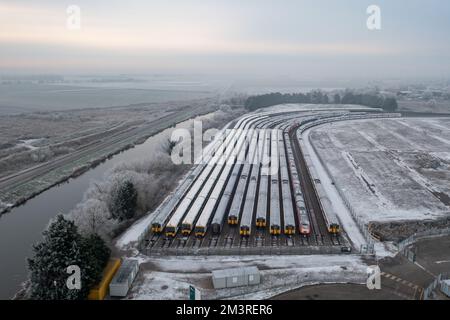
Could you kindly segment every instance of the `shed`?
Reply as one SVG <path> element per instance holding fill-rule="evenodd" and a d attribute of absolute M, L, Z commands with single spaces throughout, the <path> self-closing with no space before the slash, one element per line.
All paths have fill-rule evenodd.
<path fill-rule="evenodd" d="M 120 267 L 115 276 L 112 280 L 109 286 L 110 296 L 119 297 L 124 297 L 127 295 L 128 291 L 132 284 L 138 272 L 139 268 L 139 264 L 137 260 L 133 259 L 125 259 L 122 263 L 121 267 Z"/>
<path fill-rule="evenodd" d="M 229 288 L 252 285 L 256 285 L 260 283 L 260 273 L 257 267 L 244 267 L 228 269 L 216 270 L 212 272 L 212 278 L 214 289 Z"/>

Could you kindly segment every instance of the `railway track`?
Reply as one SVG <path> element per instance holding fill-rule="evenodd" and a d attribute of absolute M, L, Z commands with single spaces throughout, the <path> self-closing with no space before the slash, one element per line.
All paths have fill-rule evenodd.
<path fill-rule="evenodd" d="M 294 156 L 296 159 L 297 167 L 300 173 L 300 181 L 303 189 L 309 215 L 312 222 L 312 236 L 317 244 L 326 245 L 333 245 L 332 236 L 329 234 L 319 200 L 315 192 L 312 180 L 307 168 L 303 153 L 300 147 L 295 134 L 297 127 L 294 127 L 289 134 L 293 146 Z"/>
<path fill-rule="evenodd" d="M 86 145 L 71 153 L 54 159 L 42 164 L 11 175 L 0 178 L 0 190 L 6 190 L 11 191 L 20 187 L 34 180 L 42 177 L 54 170 L 74 164 L 81 161 L 87 161 L 91 158 L 93 154 L 100 154 L 103 156 L 115 151 L 122 146 L 133 143 L 139 138 L 150 135 L 169 127 L 175 123 L 183 121 L 190 118 L 198 113 L 198 107 L 187 113 L 183 112 L 173 113 L 160 118 L 146 123 L 138 127 L 130 127 L 102 139 Z"/>
<path fill-rule="evenodd" d="M 302 151 L 295 132 L 297 127 L 293 126 L 288 133 L 288 138 L 292 147 L 291 158 L 294 157 L 296 167 L 299 180 L 295 185 L 301 185 L 309 219 L 311 223 L 311 234 L 308 236 L 300 235 L 298 228 L 293 235 L 270 235 L 271 218 L 268 214 L 265 228 L 256 228 L 256 209 L 252 213 L 250 236 L 241 237 L 240 233 L 240 223 L 243 213 L 243 205 L 235 213 L 238 223 L 237 225 L 229 225 L 225 217 L 219 235 L 213 235 L 209 227 L 203 237 L 199 239 L 192 233 L 185 238 L 178 231 L 173 240 L 154 235 L 150 236 L 147 243 L 150 247 L 195 249 L 200 248 L 231 248 L 235 249 L 252 248 L 304 247 L 311 246 L 339 246 L 347 242 L 340 235 L 334 236 L 329 233 L 324 215 L 318 198 L 315 191 L 314 182 L 321 183 L 312 180 Z M 288 127 L 284 123 L 287 119 L 279 119 L 272 121 L 259 121 L 259 128 Z M 280 227 L 284 226 L 284 205 L 280 203 Z M 249 186 L 249 179 L 247 179 L 243 191 L 244 196 L 242 201 L 245 202 L 247 190 Z M 260 189 L 261 171 L 259 168 L 256 190 Z M 298 227 L 300 218 L 295 214 L 293 223 Z M 254 208 L 258 202 L 260 191 L 256 191 Z M 278 171 L 278 190 L 281 190 L 281 177 Z M 267 198 L 271 198 L 271 190 L 269 186 Z M 241 165 L 239 176 L 245 166 Z M 215 216 L 215 209 L 213 209 L 211 218 Z M 284 160 L 289 158 L 286 151 Z M 232 191 L 236 192 L 237 183 Z M 282 181 L 286 182 L 286 173 Z M 291 176 L 294 169 L 290 168 Z M 253 124 L 258 126 L 257 121 Z M 295 195 L 291 193 L 290 197 Z"/>

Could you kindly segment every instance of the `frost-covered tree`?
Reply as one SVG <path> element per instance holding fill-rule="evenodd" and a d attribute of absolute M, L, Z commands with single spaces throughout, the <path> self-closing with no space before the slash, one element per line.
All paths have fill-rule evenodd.
<path fill-rule="evenodd" d="M 385 111 L 393 112 L 397 110 L 398 106 L 396 99 L 391 97 L 387 97 L 383 102 L 382 107 Z"/>
<path fill-rule="evenodd" d="M 112 218 L 107 205 L 105 201 L 99 200 L 95 198 L 90 198 L 82 202 L 73 210 L 69 216 L 75 223 L 82 235 L 92 235 L 96 234 L 106 238 L 110 236 L 110 231 L 114 226 L 114 222 Z"/>
<path fill-rule="evenodd" d="M 340 104 L 341 102 L 341 98 L 339 94 L 337 92 L 334 96 L 334 103 L 336 104 Z"/>
<path fill-rule="evenodd" d="M 34 254 L 33 258 L 28 259 L 28 264 L 31 275 L 31 296 L 34 299 L 47 300 L 67 300 L 84 299 L 93 285 L 99 281 L 108 250 L 103 241 L 97 237 L 83 238 L 79 233 L 73 221 L 67 220 L 62 215 L 58 215 L 56 218 L 43 233 L 44 240 L 33 247 Z M 66 282 L 70 275 L 67 271 L 68 266 L 79 266 L 81 273 L 81 289 L 69 289 Z M 101 252 L 100 256 L 97 252 Z"/>
<path fill-rule="evenodd" d="M 169 155 L 171 155 L 174 148 L 177 144 L 178 142 L 173 140 L 169 138 L 163 142 L 161 146 L 162 150 Z"/>
<path fill-rule="evenodd" d="M 112 202 L 110 210 L 113 217 L 121 221 L 131 219 L 135 214 L 136 209 L 137 205 L 137 199 L 138 195 L 135 187 L 130 180 L 126 180 L 121 183 L 116 189 L 112 197 Z"/>
<path fill-rule="evenodd" d="M 92 234 L 82 240 L 83 253 L 87 258 L 89 262 L 92 273 L 93 283 L 98 283 L 101 279 L 101 275 L 106 265 L 111 253 L 111 251 L 106 245 L 102 238 L 96 234 Z"/>

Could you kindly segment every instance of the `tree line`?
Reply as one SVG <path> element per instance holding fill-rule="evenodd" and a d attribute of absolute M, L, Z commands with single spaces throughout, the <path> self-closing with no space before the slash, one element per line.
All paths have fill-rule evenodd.
<path fill-rule="evenodd" d="M 331 103 L 336 104 L 346 104 L 359 105 L 376 108 L 381 108 L 385 111 L 389 112 L 393 112 L 397 110 L 398 106 L 396 99 L 392 97 L 387 97 L 380 94 L 368 93 L 354 93 L 350 91 L 347 91 L 343 94 L 336 93 L 331 98 L 328 94 L 318 90 L 305 93 L 293 93 L 281 94 L 280 92 L 252 96 L 248 97 L 245 103 L 245 108 L 250 111 L 257 110 L 255 109 L 270 107 L 278 104 L 293 103 L 327 104 Z"/>

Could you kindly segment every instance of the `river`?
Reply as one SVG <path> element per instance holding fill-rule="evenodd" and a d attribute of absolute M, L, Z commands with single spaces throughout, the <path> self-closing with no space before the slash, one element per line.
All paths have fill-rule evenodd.
<path fill-rule="evenodd" d="M 93 180 L 102 181 L 106 172 L 121 162 L 143 159 L 154 152 L 155 148 L 159 148 L 166 137 L 170 137 L 173 128 L 169 128 L 148 139 L 143 143 L 116 155 L 78 177 L 69 180 L 44 192 L 20 206 L 13 209 L 0 217 L 0 299 L 11 299 L 21 287 L 22 283 L 28 278 L 27 264 L 26 259 L 32 255 L 32 245 L 42 239 L 42 232 L 47 226 L 51 218 L 55 217 L 59 213 L 67 213 L 75 207 L 82 199 L 85 191 Z M 193 120 L 188 120 L 177 125 L 177 127 L 187 127 L 191 125 Z"/>

